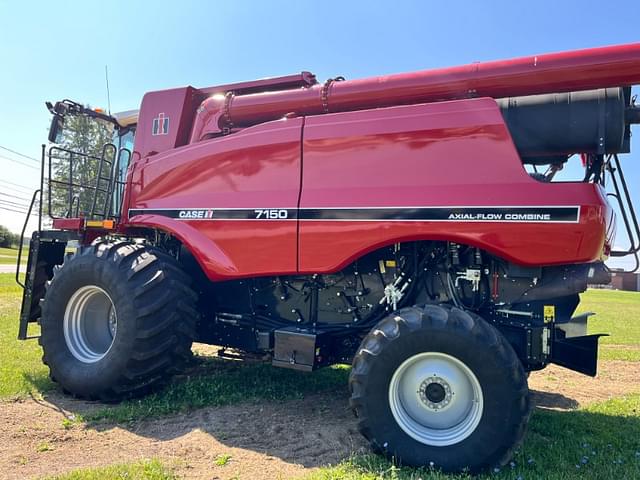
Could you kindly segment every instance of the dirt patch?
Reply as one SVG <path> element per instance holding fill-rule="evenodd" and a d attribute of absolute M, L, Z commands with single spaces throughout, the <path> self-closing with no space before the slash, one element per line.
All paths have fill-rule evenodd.
<path fill-rule="evenodd" d="M 19 479 L 50 474 L 57 474 L 81 467 L 91 467 L 155 457 L 174 467 L 179 475 L 196 479 L 236 478 L 258 479 L 289 478 L 303 475 L 310 468 L 337 462 L 355 452 L 368 448 L 357 431 L 355 421 L 348 407 L 346 387 L 345 390 L 282 403 L 245 404 L 201 409 L 193 412 L 125 425 L 103 424 L 65 428 L 65 419 L 98 408 L 96 404 L 72 400 L 57 394 L 48 395 L 46 402 L 30 399 L 0 404 L 0 478 Z M 637 391 L 640 363 L 611 361 L 601 363 L 599 376 L 593 379 L 553 366 L 531 375 L 530 384 L 535 402 L 539 407 L 565 409 Z M 232 455 L 224 466 L 215 465 L 216 459 L 222 455 Z"/>
<path fill-rule="evenodd" d="M 635 345 L 613 344 L 603 344 L 602 346 L 605 348 L 613 350 L 629 350 L 636 351 L 640 350 L 640 345 Z"/>
<path fill-rule="evenodd" d="M 96 407 L 85 402 L 73 402 L 54 394 L 45 402 L 27 400 L 0 405 L 0 478 L 15 479 L 63 472 L 82 467 L 97 466 L 157 456 L 176 468 L 178 473 L 189 478 L 205 479 L 220 478 L 288 478 L 302 475 L 305 468 L 337 462 L 354 451 L 364 448 L 365 443 L 357 431 L 346 398 L 346 391 L 331 395 L 315 395 L 306 399 L 278 403 L 249 404 L 201 409 L 194 412 L 123 426 L 105 424 L 88 426 L 78 425 L 65 430 L 63 422 L 72 415 L 66 408 L 72 407 L 73 412 L 85 411 Z M 225 466 L 217 466 L 215 462 L 219 455 L 232 455 Z"/>
<path fill-rule="evenodd" d="M 541 371 L 532 373 L 529 379 L 529 386 L 532 392 L 535 405 L 541 408 L 548 408 L 564 410 L 576 408 L 582 405 L 606 400 L 627 394 L 640 391 L 640 362 L 610 361 L 599 362 L 597 377 L 593 378 L 553 365 L 549 366 Z"/>

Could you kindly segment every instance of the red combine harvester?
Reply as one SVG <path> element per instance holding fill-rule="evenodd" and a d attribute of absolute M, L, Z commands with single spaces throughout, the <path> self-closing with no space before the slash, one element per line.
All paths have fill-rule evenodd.
<path fill-rule="evenodd" d="M 199 89 L 188 87 L 146 93 L 139 111 L 110 116 L 67 100 L 48 105 L 53 115 L 48 150 L 43 146 L 38 228 L 31 240 L 18 337 L 25 340 L 29 323 L 40 322 L 43 360 L 62 389 L 82 398 L 116 400 L 144 394 L 184 368 L 194 341 L 261 355 L 277 366 L 306 371 L 337 363 L 353 363 L 350 379 L 351 403 L 361 431 L 375 450 L 408 465 L 433 465 L 447 471 L 477 471 L 506 463 L 523 436 L 531 409 L 526 374 L 552 363 L 595 376 L 599 335 L 587 335 L 587 314 L 572 316 L 588 283 L 607 283 L 610 277 L 603 261 L 613 255 L 638 255 L 638 225 L 617 154 L 630 151 L 630 124 L 640 123 L 640 111 L 631 97 L 631 85 L 640 84 L 640 43 L 349 81 L 339 77 L 320 83 L 309 73 Z M 111 124 L 115 135 L 98 156 L 55 143 L 66 122 L 77 116 Z M 615 219 L 607 194 L 618 202 L 632 245 L 627 252 L 612 251 Z M 575 154 L 583 156 L 584 179 L 573 182 L 554 182 L 554 177 Z M 42 229 L 42 216 L 52 219 L 53 229 Z"/>

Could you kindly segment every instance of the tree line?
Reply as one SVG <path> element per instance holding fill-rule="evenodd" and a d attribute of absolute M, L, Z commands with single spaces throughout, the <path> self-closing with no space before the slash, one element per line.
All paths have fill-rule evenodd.
<path fill-rule="evenodd" d="M 0 247 L 9 248 L 18 247 L 20 243 L 20 234 L 15 234 L 10 231 L 7 227 L 0 225 Z"/>

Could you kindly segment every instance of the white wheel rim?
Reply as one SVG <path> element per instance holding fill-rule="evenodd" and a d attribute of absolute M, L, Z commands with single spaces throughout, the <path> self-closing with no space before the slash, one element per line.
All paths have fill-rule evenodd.
<path fill-rule="evenodd" d="M 391 411 L 397 423 L 404 432 L 421 443 L 434 446 L 447 446 L 461 442 L 474 432 L 481 419 L 483 411 L 483 396 L 481 386 L 475 375 L 463 362 L 452 356 L 437 352 L 425 352 L 413 356 L 404 361 L 396 370 L 389 385 L 389 403 Z"/>
<path fill-rule="evenodd" d="M 104 357 L 108 352 L 113 344 L 117 330 L 117 320 L 116 311 L 112 300 L 105 290 L 95 285 L 90 285 L 79 288 L 69 299 L 65 312 L 63 326 L 65 340 L 70 353 L 77 359 L 85 363 L 95 363 Z"/>

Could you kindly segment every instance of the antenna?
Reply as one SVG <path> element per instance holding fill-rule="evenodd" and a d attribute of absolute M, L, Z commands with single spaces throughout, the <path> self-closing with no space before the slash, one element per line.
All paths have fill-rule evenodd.
<path fill-rule="evenodd" d="M 108 75 L 108 67 L 109 66 L 105 65 L 105 72 L 106 88 L 107 96 L 108 110 L 108 114 L 111 115 L 110 100 L 109 82 Z"/>

